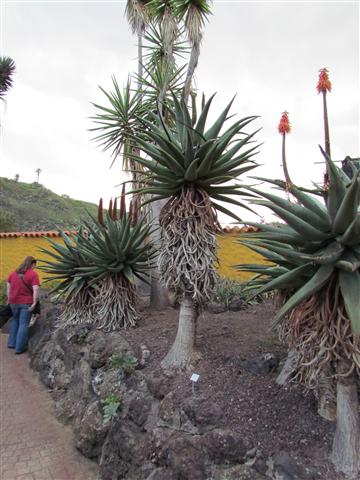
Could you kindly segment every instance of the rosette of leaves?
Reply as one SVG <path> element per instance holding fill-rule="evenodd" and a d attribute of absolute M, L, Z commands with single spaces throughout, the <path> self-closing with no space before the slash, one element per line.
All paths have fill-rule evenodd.
<path fill-rule="evenodd" d="M 252 188 L 248 189 L 259 198 L 251 202 L 267 207 L 285 222 L 276 226 L 258 225 L 263 231 L 248 234 L 238 241 L 269 259 L 270 265 L 238 265 L 239 270 L 252 272 L 256 275 L 248 285 L 259 293 L 274 290 L 281 291 L 285 300 L 274 319 L 274 325 L 279 325 L 282 336 L 296 352 L 294 363 L 295 378 L 304 381 L 308 388 L 315 388 L 322 372 L 332 372 L 334 379 L 341 364 L 342 376 L 351 375 L 355 368 L 360 374 L 360 202 L 360 182 L 358 169 L 351 179 L 333 163 L 323 151 L 327 163 L 329 175 L 329 185 L 326 195 L 327 201 L 323 203 L 293 185 L 289 186 L 277 181 L 273 182 L 283 191 L 289 190 L 299 203 L 294 203 L 278 196 Z"/>
<path fill-rule="evenodd" d="M 78 267 L 76 271 L 77 277 L 89 281 L 90 285 L 96 286 L 97 295 L 94 301 L 94 307 L 96 311 L 96 324 L 99 329 L 112 330 L 134 326 L 137 318 L 135 277 L 147 282 L 147 274 L 152 267 L 156 253 L 150 240 L 151 227 L 142 219 L 138 220 L 136 210 L 132 207 L 129 213 L 125 213 L 125 202 L 123 197 L 119 215 L 115 205 L 110 207 L 108 212 L 103 212 L 101 203 L 99 207 L 99 218 L 83 223 L 88 235 L 88 241 L 80 246 L 80 252 L 87 260 L 87 265 Z"/>
<path fill-rule="evenodd" d="M 4 100 L 5 95 L 9 91 L 12 86 L 13 80 L 13 76 L 15 72 L 15 63 L 10 57 L 4 56 L 0 56 L 0 100 Z"/>
<path fill-rule="evenodd" d="M 69 236 L 61 232 L 64 246 L 50 240 L 53 249 L 40 249 L 54 260 L 44 260 L 41 269 L 51 275 L 48 280 L 56 280 L 60 282 L 52 291 L 63 296 L 65 307 L 60 320 L 64 324 L 92 323 L 105 330 L 112 330 L 135 325 L 137 317 L 136 306 L 136 288 L 134 282 L 135 277 L 147 282 L 147 273 L 152 267 L 155 251 L 149 239 L 151 229 L 144 221 L 138 219 L 138 209 L 135 201 L 131 201 L 129 213 L 125 212 L 125 202 L 123 193 L 119 212 L 115 203 L 110 202 L 109 211 L 104 213 L 100 200 L 98 219 L 92 218 L 84 222 L 79 234 Z"/>
<path fill-rule="evenodd" d="M 213 284 L 213 265 L 216 260 L 216 243 L 215 234 L 218 229 L 217 210 L 221 211 L 238 220 L 238 216 L 218 202 L 234 204 L 244 208 L 248 208 L 244 203 L 229 196 L 234 195 L 252 196 L 249 192 L 245 192 L 237 181 L 237 177 L 255 168 L 256 163 L 250 159 L 255 153 L 256 146 L 252 146 L 239 153 L 242 148 L 248 146 L 256 132 L 249 134 L 244 134 L 243 129 L 257 117 L 247 117 L 237 121 L 224 132 L 220 134 L 228 115 L 232 102 L 226 108 L 211 128 L 205 129 L 208 112 L 214 95 L 203 106 L 200 116 L 194 124 L 186 104 L 174 97 L 175 113 L 175 129 L 170 129 L 163 123 L 142 122 L 147 128 L 142 137 L 137 138 L 141 150 L 149 156 L 151 160 L 137 157 L 137 161 L 149 170 L 145 186 L 139 191 L 151 195 L 150 201 L 167 198 L 168 200 L 162 210 L 160 220 L 162 232 L 162 246 L 159 257 L 161 272 L 167 286 L 173 290 L 189 294 L 197 301 L 208 298 Z"/>
<path fill-rule="evenodd" d="M 149 201 L 168 199 L 160 212 L 161 245 L 158 260 L 161 277 L 166 286 L 183 298 L 185 310 L 195 319 L 195 307 L 210 298 L 216 280 L 215 265 L 217 261 L 216 250 L 216 233 L 219 229 L 217 210 L 238 219 L 234 213 L 218 202 L 229 203 L 241 207 L 248 208 L 244 203 L 232 197 L 234 195 L 252 197 L 251 193 L 241 188 L 238 177 L 256 167 L 256 163 L 252 159 L 257 146 L 251 145 L 255 133 L 247 133 L 243 130 L 257 117 L 251 116 L 236 121 L 221 133 L 228 116 L 232 100 L 211 127 L 206 129 L 207 117 L 214 95 L 205 103 L 203 98 L 202 108 L 198 118 L 193 119 L 184 101 L 179 102 L 174 95 L 174 128 L 169 128 L 158 116 L 153 122 L 143 121 L 145 130 L 142 136 L 136 139 L 140 148 L 150 159 L 136 156 L 136 161 L 144 166 L 149 172 L 143 186 L 139 191 L 151 196 Z M 180 366 L 187 362 L 190 356 L 180 354 L 173 365 Z"/>
<path fill-rule="evenodd" d="M 77 234 L 68 234 L 64 232 L 60 232 L 63 244 L 47 239 L 52 248 L 40 248 L 39 251 L 45 254 L 49 260 L 42 259 L 39 269 L 50 275 L 45 278 L 45 282 L 56 282 L 56 286 L 52 288 L 51 293 L 63 299 L 64 303 L 64 307 L 59 318 L 59 324 L 64 325 L 72 325 L 84 323 L 90 323 L 93 321 L 95 314 L 93 307 L 96 291 L 95 286 L 90 284 L 91 278 L 82 277 L 78 275 L 78 268 L 87 267 L 88 263 L 87 256 L 81 253 L 81 246 L 88 242 L 87 234 L 81 228 Z"/>

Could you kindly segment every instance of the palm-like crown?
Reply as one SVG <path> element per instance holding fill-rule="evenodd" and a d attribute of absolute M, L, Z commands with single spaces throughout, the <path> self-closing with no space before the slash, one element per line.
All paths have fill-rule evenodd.
<path fill-rule="evenodd" d="M 138 156 L 134 157 L 138 162 L 148 169 L 150 173 L 141 191 L 152 195 L 151 201 L 176 195 L 185 189 L 190 188 L 200 190 L 211 197 L 213 206 L 217 209 L 233 217 L 238 218 L 235 214 L 217 203 L 218 201 L 232 203 L 242 207 L 248 208 L 245 204 L 228 196 L 233 194 L 238 195 L 253 196 L 248 192 L 239 189 L 240 185 L 234 182 L 239 176 L 255 168 L 257 164 L 250 159 L 256 152 L 257 144 L 240 153 L 241 148 L 248 146 L 257 132 L 247 134 L 242 130 L 257 117 L 249 116 L 234 122 L 225 132 L 220 133 L 227 119 L 232 100 L 211 127 L 206 129 L 206 123 L 210 106 L 213 100 L 214 94 L 206 103 L 203 101 L 201 112 L 198 119 L 193 119 L 184 101 L 179 102 L 174 95 L 175 112 L 174 117 L 174 128 L 171 129 L 154 116 L 154 122 L 143 120 L 145 131 L 141 137 L 136 137 L 136 141 L 140 146 L 141 150 L 149 156 L 151 160 L 142 158 Z M 242 138 L 234 138 L 240 134 Z"/>
<path fill-rule="evenodd" d="M 334 165 L 329 157 L 323 152 L 326 158 L 329 174 L 329 186 L 326 205 L 294 186 L 290 186 L 290 193 L 299 201 L 298 205 L 280 197 L 250 188 L 250 192 L 262 197 L 252 202 L 268 207 L 286 223 L 275 226 L 258 225 L 263 231 L 249 234 L 239 242 L 265 256 L 272 264 L 267 266 L 242 264 L 237 267 L 241 270 L 253 272 L 257 274 L 249 286 L 255 288 L 261 287 L 257 293 L 280 289 L 292 293 L 275 317 L 275 324 L 302 302 L 320 290 L 333 279 L 338 283 L 347 314 L 351 322 L 354 335 L 360 333 L 360 185 L 359 172 L 355 169 L 352 179 Z M 289 187 L 280 182 L 268 182 L 277 184 L 284 191 Z"/>

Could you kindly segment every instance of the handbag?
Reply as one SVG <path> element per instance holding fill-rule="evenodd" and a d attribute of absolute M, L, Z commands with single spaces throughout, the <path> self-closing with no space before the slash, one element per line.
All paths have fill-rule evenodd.
<path fill-rule="evenodd" d="M 40 305 L 40 301 L 37 301 L 37 302 L 33 310 L 32 309 L 32 314 L 35 315 L 41 314 L 40 313 L 41 309 Z M 29 291 L 32 295 L 33 293 L 33 291 L 31 287 L 24 281 L 23 276 L 18 274 L 18 275 L 21 279 L 23 283 Z"/>
<path fill-rule="evenodd" d="M 8 305 L 0 305 L 0 328 L 2 328 L 13 315 L 12 312 L 10 305 L 6 304 Z"/>

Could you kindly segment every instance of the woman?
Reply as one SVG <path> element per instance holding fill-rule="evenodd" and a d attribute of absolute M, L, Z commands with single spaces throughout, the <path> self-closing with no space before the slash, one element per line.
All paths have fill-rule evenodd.
<path fill-rule="evenodd" d="M 20 354 L 26 351 L 29 333 L 29 325 L 32 314 L 38 300 L 39 290 L 39 275 L 33 270 L 36 266 L 36 259 L 31 256 L 27 256 L 18 268 L 10 274 L 7 280 L 7 298 L 12 310 L 13 316 L 11 323 L 8 341 L 8 348 L 14 348 L 16 354 Z"/>

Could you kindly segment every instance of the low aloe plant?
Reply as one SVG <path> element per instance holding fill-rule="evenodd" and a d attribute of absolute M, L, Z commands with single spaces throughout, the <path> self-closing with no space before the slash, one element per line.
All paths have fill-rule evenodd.
<path fill-rule="evenodd" d="M 279 326 L 281 336 L 288 344 L 291 352 L 293 379 L 302 382 L 308 388 L 320 391 L 324 380 L 328 393 L 336 392 L 336 415 L 337 427 L 335 432 L 331 457 L 336 469 L 356 479 L 360 472 L 360 424 L 358 395 L 357 393 L 360 373 L 360 170 L 353 168 L 352 179 L 337 167 L 323 151 L 326 158 L 328 181 L 323 203 L 296 187 L 282 182 L 273 182 L 282 190 L 293 195 L 299 203 L 293 203 L 283 198 L 254 189 L 249 190 L 258 196 L 254 203 L 265 206 L 282 219 L 284 223 L 276 227 L 259 225 L 262 231 L 249 234 L 239 242 L 263 255 L 272 263 L 268 265 L 238 265 L 239 270 L 253 272 L 255 276 L 249 285 L 258 293 L 276 290 L 282 295 L 283 303 L 275 317 L 274 324 Z"/>
<path fill-rule="evenodd" d="M 89 241 L 83 229 L 80 229 L 78 233 L 68 234 L 61 231 L 62 244 L 49 239 L 50 248 L 40 248 L 39 251 L 45 254 L 48 259 L 42 259 L 40 269 L 49 275 L 45 279 L 45 283 L 52 284 L 56 283 L 50 292 L 58 298 L 62 298 L 64 303 L 64 307 L 60 315 L 58 323 L 62 325 L 73 325 L 85 323 L 92 323 L 95 317 L 94 302 L 96 294 L 96 290 L 95 286 L 90 284 L 90 278 L 84 277 L 78 275 L 78 269 L 88 265 L 88 259 L 81 251 L 81 247 Z"/>
<path fill-rule="evenodd" d="M 282 291 L 286 300 L 274 318 L 274 325 L 280 324 L 283 336 L 297 351 L 297 366 L 298 378 L 304 380 L 309 387 L 315 387 L 318 374 L 326 365 L 330 367 L 335 377 L 334 362 L 341 359 L 349 365 L 348 374 L 356 368 L 360 374 L 360 214 L 360 181 L 358 171 L 350 180 L 325 154 L 329 175 L 329 187 L 327 193 L 327 204 L 323 203 L 294 186 L 286 186 L 276 181 L 282 191 L 288 189 L 299 203 L 293 203 L 283 198 L 251 188 L 251 192 L 259 197 L 251 202 L 268 208 L 285 222 L 276 226 L 258 225 L 262 231 L 248 234 L 238 242 L 261 254 L 272 263 L 268 265 L 238 265 L 239 270 L 256 273 L 249 286 L 259 293 L 275 290 Z"/>
<path fill-rule="evenodd" d="M 83 223 L 81 233 L 72 237 L 72 242 L 63 234 L 65 247 L 51 242 L 57 253 L 42 248 L 43 252 L 55 258 L 56 262 L 46 261 L 43 270 L 52 275 L 49 279 L 57 279 L 62 281 L 54 290 L 65 296 L 65 306 L 74 304 L 76 312 L 75 317 L 67 318 L 68 308 L 63 311 L 62 318 L 65 322 L 71 324 L 86 320 L 95 325 L 100 329 L 112 330 L 135 325 L 137 317 L 135 277 L 146 281 L 147 272 L 151 269 L 155 251 L 149 239 L 151 229 L 142 219 L 138 219 L 137 210 L 133 202 L 128 214 L 125 210 L 125 197 L 123 191 L 120 211 L 117 210 L 116 203 L 110 205 L 108 212 L 104 212 L 100 201 L 98 219 L 91 218 Z M 90 298 L 83 304 L 76 303 L 82 292 L 91 292 Z"/>

